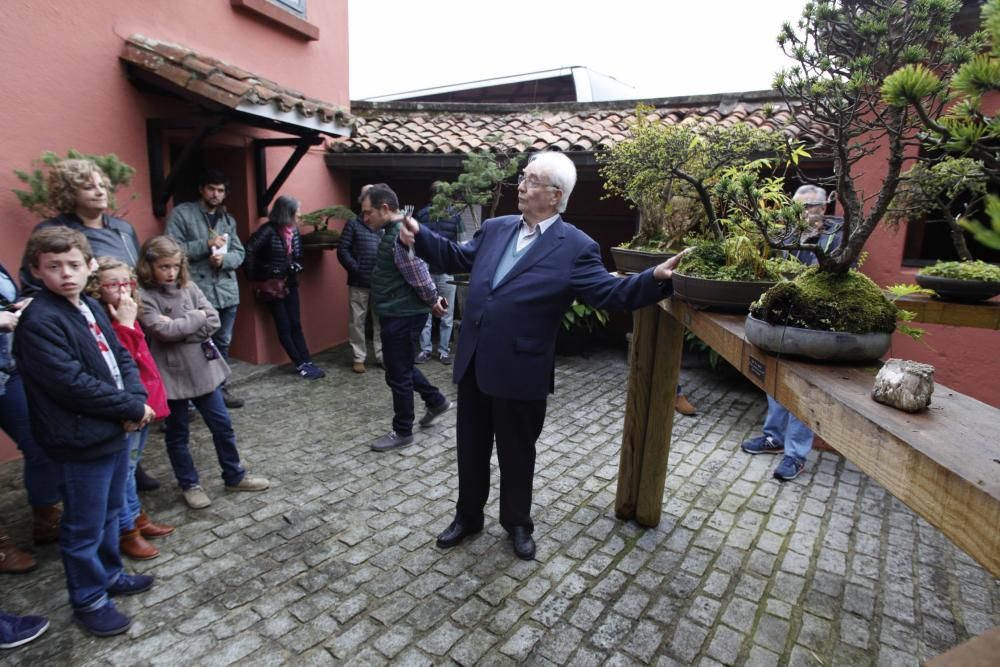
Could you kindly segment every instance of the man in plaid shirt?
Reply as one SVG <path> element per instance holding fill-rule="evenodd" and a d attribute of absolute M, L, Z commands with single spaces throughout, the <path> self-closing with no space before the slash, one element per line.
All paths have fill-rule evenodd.
<path fill-rule="evenodd" d="M 419 422 L 422 427 L 430 426 L 452 403 L 428 380 L 414 364 L 420 334 L 430 312 L 439 317 L 450 305 L 439 295 L 426 263 L 397 242 L 404 215 L 400 212 L 397 195 L 387 185 L 379 184 L 369 188 L 360 202 L 366 225 L 373 229 L 383 229 L 384 233 L 377 252 L 371 290 L 375 313 L 379 318 L 386 382 L 392 391 L 394 415 L 391 432 L 372 441 L 371 448 L 375 451 L 389 451 L 413 444 L 414 391 L 420 394 L 426 406 L 426 412 Z"/>

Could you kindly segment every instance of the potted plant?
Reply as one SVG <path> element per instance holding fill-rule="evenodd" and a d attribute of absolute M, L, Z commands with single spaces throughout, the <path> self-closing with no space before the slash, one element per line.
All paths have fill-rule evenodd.
<path fill-rule="evenodd" d="M 960 262 L 944 262 L 922 269 L 917 276 L 917 283 L 934 290 L 940 299 L 970 302 L 985 300 L 1000 293 L 1000 268 L 974 260 L 969 241 L 977 241 L 985 246 L 1000 249 L 1000 198 L 990 192 L 1000 187 L 1000 122 L 983 109 L 983 97 L 1000 91 L 1000 0 L 991 0 L 982 7 L 983 31 L 958 44 L 957 55 L 947 68 L 930 68 L 921 63 L 906 64 L 887 78 L 882 88 L 883 99 L 890 106 L 913 110 L 921 120 L 923 150 L 914 166 L 910 169 L 894 202 L 896 217 L 933 216 L 943 220 L 948 225 L 952 242 Z M 989 228 L 974 218 L 981 214 L 990 220 Z"/>
<path fill-rule="evenodd" d="M 116 154 L 97 155 L 82 153 L 70 148 L 64 158 L 51 151 L 46 151 L 34 161 L 30 170 L 13 170 L 18 179 L 27 186 L 27 190 L 12 189 L 22 207 L 42 219 L 52 218 L 59 213 L 49 203 L 47 174 L 49 170 L 63 159 L 86 159 L 95 163 L 107 175 L 111 185 L 108 200 L 108 210 L 118 217 L 124 217 L 128 212 L 118 206 L 115 195 L 119 188 L 130 184 L 136 172 L 134 168 L 120 160 Z M 130 200 L 138 198 L 138 193 L 131 193 Z"/>
<path fill-rule="evenodd" d="M 630 136 L 598 154 L 599 169 L 607 196 L 621 196 L 639 210 L 639 230 L 626 246 L 611 249 L 619 270 L 636 271 L 657 264 L 673 254 L 682 239 L 696 230 L 720 240 L 724 237 L 718 214 L 712 201 L 711 189 L 727 169 L 748 164 L 765 155 L 778 155 L 786 146 L 785 140 L 780 133 L 760 129 L 746 124 L 701 126 L 692 121 L 673 125 L 664 124 L 649 108 L 640 105 L 629 129 Z M 656 253 L 643 264 L 621 263 L 641 251 Z"/>
<path fill-rule="evenodd" d="M 302 235 L 301 240 L 304 248 L 314 248 L 327 249 L 336 247 L 340 239 L 340 231 L 335 228 L 330 228 L 329 224 L 331 220 L 347 220 L 356 216 L 350 208 L 340 205 L 335 205 L 330 207 L 315 210 L 301 216 L 302 223 L 313 227 L 313 231 Z"/>
<path fill-rule="evenodd" d="M 561 327 L 557 334 L 556 347 L 558 353 L 567 356 L 577 356 L 584 355 L 592 342 L 596 331 L 605 327 L 609 320 L 608 312 L 574 300 L 562 318 Z"/>
<path fill-rule="evenodd" d="M 806 267 L 795 258 L 773 252 L 759 228 L 793 228 L 797 231 L 803 225 L 802 206 L 792 202 L 784 191 L 784 177 L 761 177 L 760 170 L 771 167 L 770 160 L 760 159 L 742 166 L 725 169 L 712 191 L 712 198 L 725 238 L 721 241 L 713 239 L 697 241 L 675 271 L 673 284 L 675 296 L 696 306 L 743 311 L 765 291 L 781 279 L 798 273 Z M 804 154 L 800 149 L 795 149 L 793 160 Z"/>
<path fill-rule="evenodd" d="M 820 0 L 806 4 L 797 31 L 787 23 L 779 36 L 779 45 L 796 63 L 776 76 L 775 85 L 791 108 L 792 124 L 803 130 L 818 128 L 822 139 L 811 149 L 814 157 L 831 159 L 834 173 L 826 184 L 834 189 L 843 212 L 842 243 L 831 251 L 758 222 L 758 228 L 775 250 L 810 250 L 819 264 L 790 283 L 779 283 L 752 306 L 746 336 L 757 345 L 763 342 L 762 330 L 770 330 L 772 340 L 787 341 L 799 326 L 841 334 L 890 333 L 889 314 L 894 324 L 897 309 L 880 290 L 853 270 L 871 233 L 885 217 L 903 179 L 903 164 L 923 123 L 918 114 L 905 106 L 885 105 L 880 94 L 884 81 L 902 63 L 922 62 L 932 69 L 945 65 L 946 59 L 961 53 L 949 24 L 959 4 L 950 0 L 928 0 L 905 3 L 890 2 L 860 3 L 849 0 Z M 852 309 L 829 306 L 850 297 Z M 864 354 L 873 360 L 885 352 L 874 348 Z M 797 316 L 805 312 L 819 315 L 808 319 Z M 857 312 L 878 317 L 856 319 Z M 856 353 L 847 355 L 857 362 Z"/>

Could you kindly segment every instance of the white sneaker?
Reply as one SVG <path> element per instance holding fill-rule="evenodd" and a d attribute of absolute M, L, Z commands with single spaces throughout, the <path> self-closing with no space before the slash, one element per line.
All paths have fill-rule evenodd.
<path fill-rule="evenodd" d="M 196 485 L 187 489 L 183 490 L 183 496 L 185 501 L 191 509 L 203 509 L 211 505 L 211 500 L 207 494 L 200 485 Z"/>
<path fill-rule="evenodd" d="M 226 491 L 241 491 L 254 492 L 266 490 L 271 485 L 267 478 L 245 475 L 243 479 L 236 485 L 225 485 Z"/>

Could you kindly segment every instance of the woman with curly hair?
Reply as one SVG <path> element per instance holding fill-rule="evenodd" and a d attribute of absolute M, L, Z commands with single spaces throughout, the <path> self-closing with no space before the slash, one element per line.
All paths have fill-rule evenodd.
<path fill-rule="evenodd" d="M 56 226 L 64 226 L 81 232 L 87 238 L 94 256 L 109 256 L 120 260 L 134 269 L 138 259 L 139 244 L 137 234 L 130 223 L 107 212 L 111 187 L 110 180 L 97 164 L 88 159 L 66 159 L 57 163 L 48 175 L 48 188 L 49 202 L 59 213 L 54 217 L 39 223 L 35 229 Z M 19 277 L 24 296 L 31 296 L 41 288 L 41 284 L 32 274 L 27 261 L 22 261 Z"/>

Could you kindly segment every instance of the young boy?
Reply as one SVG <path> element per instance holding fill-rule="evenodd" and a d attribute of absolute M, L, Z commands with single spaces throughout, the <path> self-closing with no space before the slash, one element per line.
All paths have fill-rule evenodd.
<path fill-rule="evenodd" d="M 35 440 L 60 467 L 64 506 L 60 536 L 60 546 L 74 618 L 87 632 L 104 637 L 127 631 L 131 620 L 117 611 L 109 596 L 139 593 L 152 587 L 152 576 L 124 574 L 120 555 L 118 515 L 123 503 L 125 478 L 128 469 L 126 433 L 142 427 L 154 417 L 134 361 L 120 344 L 102 307 L 83 293 L 90 271 L 91 253 L 87 239 L 79 232 L 62 226 L 40 229 L 29 238 L 26 256 L 33 274 L 45 285 L 19 319 L 13 354 L 23 377 Z"/>

